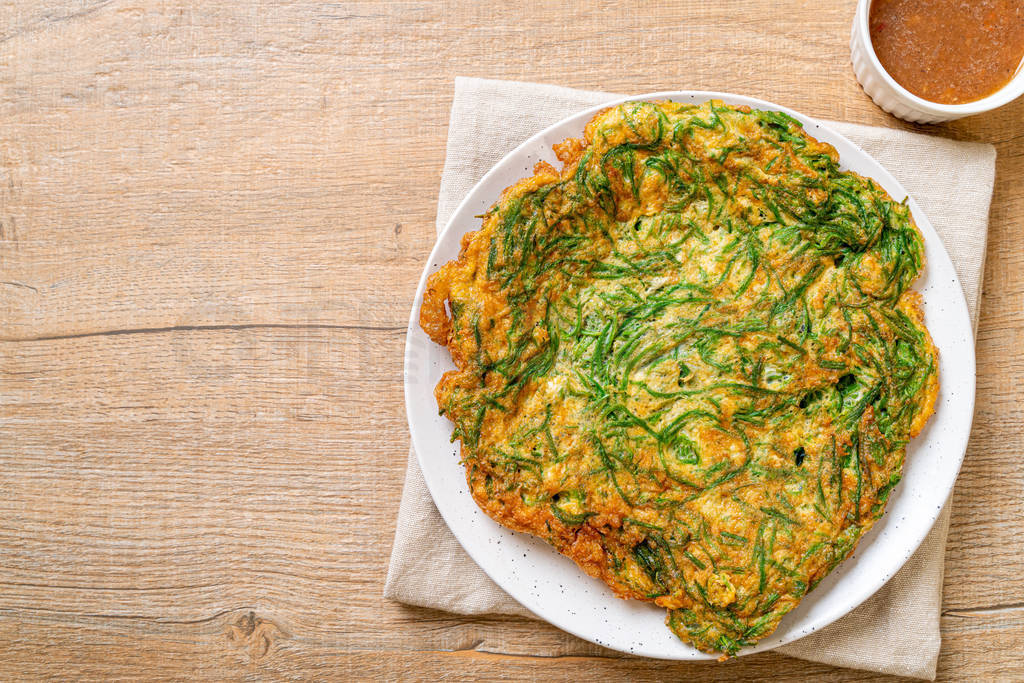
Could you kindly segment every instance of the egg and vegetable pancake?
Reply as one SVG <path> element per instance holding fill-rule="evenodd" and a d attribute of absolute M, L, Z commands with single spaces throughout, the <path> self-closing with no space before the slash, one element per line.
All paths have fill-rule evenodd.
<path fill-rule="evenodd" d="M 533 176 L 510 187 L 484 216 L 481 230 L 464 236 L 460 256 L 430 277 L 421 310 L 421 325 L 436 343 L 447 346 L 457 369 L 445 375 L 434 391 L 441 412 L 453 422 L 472 496 L 485 512 L 504 526 L 537 535 L 611 587 L 618 597 L 649 601 L 668 609 L 667 624 L 679 638 L 703 650 L 731 655 L 771 633 L 785 614 L 848 554 L 880 515 L 901 474 L 906 447 L 932 413 L 938 389 L 937 352 L 923 323 L 919 295 L 909 289 L 923 267 L 923 242 L 906 205 L 895 201 L 872 180 L 839 169 L 835 148 L 813 139 L 788 115 L 710 103 L 633 102 L 604 110 L 587 125 L 583 140 L 569 139 L 554 147 L 563 169 L 539 163 Z"/>

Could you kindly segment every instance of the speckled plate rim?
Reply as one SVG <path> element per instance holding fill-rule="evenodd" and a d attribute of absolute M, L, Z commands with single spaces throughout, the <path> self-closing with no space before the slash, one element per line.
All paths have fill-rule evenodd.
<path fill-rule="evenodd" d="M 697 103 L 716 98 L 730 104 L 784 112 L 800 121 L 809 134 L 836 147 L 842 167 L 873 178 L 897 200 L 906 198 L 925 241 L 927 266 L 914 288 L 924 295 L 925 321 L 940 352 L 940 391 L 934 416 L 908 449 L 903 480 L 891 496 L 885 514 L 862 540 L 856 550 L 790 612 L 772 635 L 739 653 L 745 655 L 780 647 L 825 627 L 856 608 L 891 579 L 918 548 L 934 524 L 956 481 L 970 434 L 975 394 L 975 358 L 972 326 L 963 292 L 949 255 L 924 212 L 885 168 L 840 133 L 796 111 L 759 99 L 727 93 L 704 91 L 668 91 L 611 100 L 573 115 L 541 131 L 504 157 L 477 183 L 453 213 L 429 257 L 417 289 L 408 326 L 404 370 L 406 408 L 411 436 L 427 486 L 441 515 L 468 554 L 502 588 L 536 616 L 576 636 L 616 650 L 654 658 L 688 660 L 716 658 L 679 641 L 664 624 L 664 610 L 650 604 L 617 599 L 604 584 L 584 574 L 576 565 L 539 539 L 505 529 L 481 512 L 469 494 L 456 443 L 450 443 L 452 424 L 438 415 L 433 389 L 443 373 L 453 368 L 448 351 L 432 343 L 419 327 L 418 316 L 427 277 L 458 254 L 461 235 L 479 228 L 479 218 L 514 181 L 531 174 L 534 163 L 542 159 L 560 167 L 550 146 L 570 136 L 581 136 L 585 125 L 599 110 L 631 100 L 666 100 Z"/>

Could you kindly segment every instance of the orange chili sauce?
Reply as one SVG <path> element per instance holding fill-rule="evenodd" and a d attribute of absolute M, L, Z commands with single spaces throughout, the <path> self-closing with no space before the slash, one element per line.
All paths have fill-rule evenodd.
<path fill-rule="evenodd" d="M 869 30 L 874 50 L 883 67 L 900 85 L 921 98 L 938 103 L 957 104 L 974 101 L 995 93 L 1014 77 L 1024 57 L 1024 0 L 874 0 L 869 11 Z"/>

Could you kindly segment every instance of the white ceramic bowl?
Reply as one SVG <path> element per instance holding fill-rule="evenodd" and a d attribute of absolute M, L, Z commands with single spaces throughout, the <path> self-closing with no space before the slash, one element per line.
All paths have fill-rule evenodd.
<path fill-rule="evenodd" d="M 608 102 L 578 113 L 538 133 L 503 158 L 477 184 L 455 210 L 426 263 L 412 307 L 407 334 L 404 383 L 407 415 L 412 439 L 428 487 L 442 517 L 465 550 L 496 583 L 535 615 L 577 636 L 620 651 L 665 659 L 713 659 L 676 638 L 664 624 L 665 610 L 646 603 L 617 599 L 603 583 L 584 574 L 575 564 L 541 540 L 500 527 L 478 508 L 468 490 L 457 443 L 451 443 L 452 424 L 438 412 L 433 390 L 443 373 L 454 368 L 448 350 L 433 343 L 419 327 L 419 312 L 427 277 L 459 253 L 461 236 L 480 227 L 479 214 L 486 212 L 506 187 L 525 176 L 541 160 L 560 166 L 550 146 L 572 136 L 580 136 L 586 123 L 602 108 L 635 99 L 699 102 L 715 98 L 730 104 L 785 112 L 800 121 L 809 134 L 832 145 L 839 151 L 841 167 L 872 178 L 896 199 L 907 197 L 906 189 L 876 161 L 838 132 L 797 112 L 762 100 L 721 92 L 680 91 L 655 93 Z M 914 287 L 923 294 L 925 320 L 939 351 L 940 392 L 933 417 L 920 435 L 909 444 L 902 482 L 891 494 L 886 513 L 861 541 L 855 552 L 822 581 L 781 623 L 775 633 L 740 653 L 747 654 L 777 647 L 820 629 L 848 613 L 888 581 L 920 545 L 936 519 L 953 486 L 963 458 L 972 422 L 975 386 L 975 360 L 971 322 L 957 274 L 939 236 L 912 197 L 907 202 L 924 237 L 927 269 Z"/>
<path fill-rule="evenodd" d="M 863 89 L 880 108 L 904 120 L 921 123 L 934 123 L 952 120 L 988 111 L 999 107 L 1024 94 L 1024 61 L 1018 68 L 1016 75 L 1002 88 L 991 95 L 976 101 L 960 104 L 944 104 L 928 101 L 913 94 L 896 82 L 881 65 L 871 43 L 868 18 L 872 0 L 859 0 L 853 24 L 851 39 L 851 55 L 854 72 Z"/>

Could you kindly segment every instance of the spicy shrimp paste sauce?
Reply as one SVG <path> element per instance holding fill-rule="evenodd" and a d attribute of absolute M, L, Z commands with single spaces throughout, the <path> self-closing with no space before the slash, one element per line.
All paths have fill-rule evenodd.
<path fill-rule="evenodd" d="M 1015 76 L 1024 57 L 1024 0 L 875 0 L 870 7 L 869 28 L 874 50 L 883 67 L 903 87 L 923 99 L 942 104 L 960 104 L 978 100 L 997 92 Z"/>

